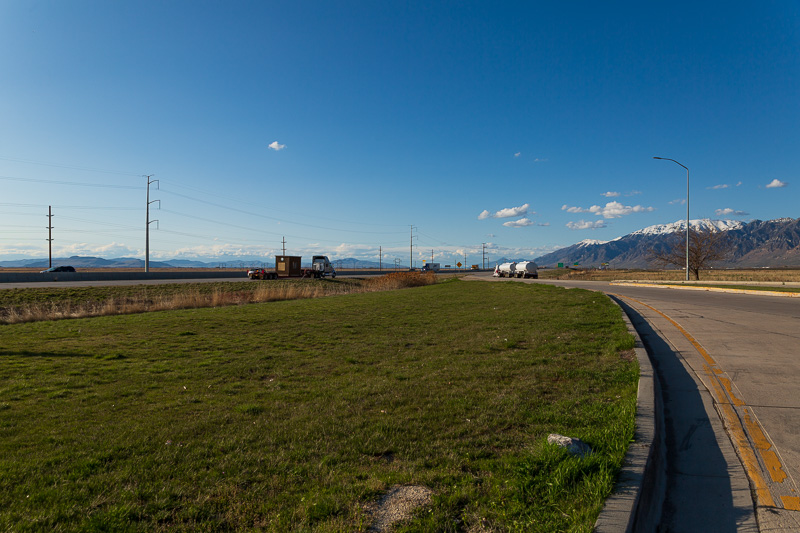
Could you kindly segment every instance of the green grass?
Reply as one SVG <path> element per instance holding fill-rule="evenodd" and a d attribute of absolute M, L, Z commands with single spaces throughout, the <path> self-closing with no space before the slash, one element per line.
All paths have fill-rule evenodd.
<path fill-rule="evenodd" d="M 397 531 L 465 531 L 480 524 L 486 531 L 589 531 L 611 486 L 633 432 L 638 367 L 623 353 L 634 345 L 617 308 L 602 294 L 537 285 L 453 281 L 423 288 L 261 304 L 7 325 L 0 327 L 0 530 L 21 531 L 366 531 L 370 521 L 363 507 L 395 484 L 421 484 L 434 490 L 433 504 Z M 545 443 L 551 431 L 581 438 L 596 450 L 581 460 Z"/>

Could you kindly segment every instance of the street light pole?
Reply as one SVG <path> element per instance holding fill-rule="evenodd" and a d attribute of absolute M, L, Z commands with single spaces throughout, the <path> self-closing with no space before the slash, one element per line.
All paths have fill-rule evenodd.
<path fill-rule="evenodd" d="M 686 257 L 685 276 L 685 280 L 689 282 L 689 233 L 690 229 L 689 226 L 690 222 L 689 217 L 689 168 L 673 159 L 653 156 L 654 159 L 665 160 L 671 161 L 686 169 L 686 187 L 687 191 L 686 200 Z"/>

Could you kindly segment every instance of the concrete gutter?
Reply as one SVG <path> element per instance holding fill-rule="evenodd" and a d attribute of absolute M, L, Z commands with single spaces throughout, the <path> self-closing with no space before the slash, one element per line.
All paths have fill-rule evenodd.
<path fill-rule="evenodd" d="M 612 494 L 606 500 L 603 508 L 595 524 L 594 531 L 600 533 L 655 531 L 661 516 L 666 487 L 666 462 L 664 434 L 664 416 L 661 401 L 661 388 L 644 345 L 626 312 L 622 312 L 629 332 L 635 337 L 635 352 L 640 367 L 635 424 L 634 442 L 630 444 Z M 626 305 L 615 298 L 611 297 L 625 311 Z"/>

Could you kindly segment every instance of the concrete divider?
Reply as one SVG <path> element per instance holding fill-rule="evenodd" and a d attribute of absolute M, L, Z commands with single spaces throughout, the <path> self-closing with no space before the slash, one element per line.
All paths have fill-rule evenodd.
<path fill-rule="evenodd" d="M 18 272 L 0 273 L 0 283 L 21 283 L 62 281 L 66 282 L 85 281 L 143 280 L 194 279 L 238 278 L 247 279 L 247 271 L 169 271 L 161 272 L 157 271 L 145 272 L 69 272 L 50 273 Z"/>

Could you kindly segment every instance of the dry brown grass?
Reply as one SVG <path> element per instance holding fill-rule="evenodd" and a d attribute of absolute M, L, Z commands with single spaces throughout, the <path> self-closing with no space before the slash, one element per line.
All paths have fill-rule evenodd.
<path fill-rule="evenodd" d="M 396 272 L 382 276 L 365 280 L 364 286 L 366 290 L 370 291 L 391 290 L 429 285 L 436 283 L 436 275 L 431 272 L 424 273 L 418 272 Z"/>
<path fill-rule="evenodd" d="M 156 311 L 211 307 L 218 307 L 275 301 L 317 298 L 326 296 L 353 293 L 386 291 L 434 284 L 437 278 L 433 273 L 399 272 L 364 280 L 359 284 L 335 285 L 285 285 L 274 285 L 263 281 L 257 289 L 248 291 L 234 291 L 216 290 L 211 293 L 203 293 L 197 290 L 189 290 L 175 294 L 153 297 L 146 294 L 136 297 L 115 298 L 111 297 L 99 302 L 85 302 L 63 301 L 48 303 L 37 303 L 5 309 L 0 318 L 0 323 L 10 324 L 16 323 L 138 313 Z"/>
<path fill-rule="evenodd" d="M 589 269 L 583 270 L 561 269 L 544 269 L 539 272 L 542 279 L 577 280 L 606 281 L 623 280 L 652 281 L 683 281 L 686 274 L 681 270 L 601 270 Z M 800 282 L 800 269 L 738 269 L 734 270 L 720 269 L 701 270 L 700 281 L 770 282 Z"/>

